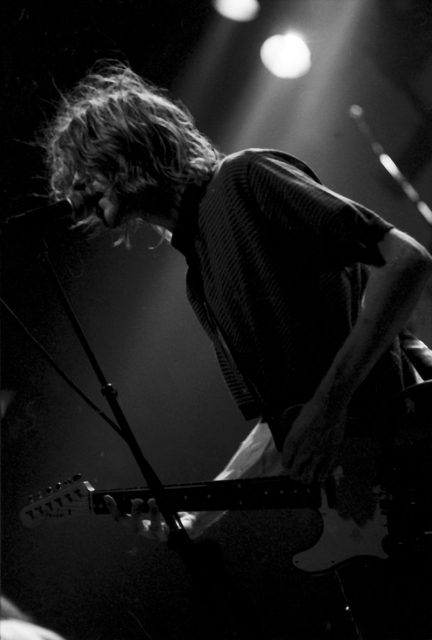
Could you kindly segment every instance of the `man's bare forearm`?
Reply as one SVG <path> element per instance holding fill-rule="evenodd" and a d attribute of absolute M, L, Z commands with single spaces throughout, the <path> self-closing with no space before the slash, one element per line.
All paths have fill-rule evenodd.
<path fill-rule="evenodd" d="M 382 267 L 372 269 L 365 293 L 364 302 L 355 326 L 336 354 L 331 365 L 312 397 L 303 407 L 285 440 L 282 457 L 284 466 L 291 478 L 307 483 L 317 480 L 324 480 L 335 467 L 339 450 L 343 440 L 349 404 L 353 394 L 407 322 L 432 271 L 432 259 L 426 249 L 408 236 L 396 230 L 391 230 L 380 245 L 386 264 Z"/>
<path fill-rule="evenodd" d="M 335 400 L 348 402 L 354 392 L 398 334 L 405 326 L 417 303 L 423 289 L 432 272 L 432 258 L 425 248 L 407 235 L 397 230 L 391 230 L 379 246 L 386 262 L 385 266 L 372 269 L 366 289 L 363 307 L 352 331 L 337 354 L 328 372 L 316 393 L 329 393 Z"/>

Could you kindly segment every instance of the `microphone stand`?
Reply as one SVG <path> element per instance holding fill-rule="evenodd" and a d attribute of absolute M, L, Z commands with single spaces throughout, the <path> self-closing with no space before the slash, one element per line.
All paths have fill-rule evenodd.
<path fill-rule="evenodd" d="M 160 511 L 169 529 L 168 546 L 180 554 L 188 570 L 198 596 L 212 617 L 212 630 L 221 638 L 219 625 L 223 626 L 222 630 L 231 634 L 222 636 L 236 640 L 250 640 L 261 638 L 260 625 L 251 613 L 251 608 L 243 600 L 224 568 L 221 550 L 216 542 L 208 540 L 197 542 L 193 542 L 184 528 L 179 515 L 171 506 L 161 481 L 141 450 L 134 434 L 118 402 L 116 389 L 107 380 L 90 346 L 58 278 L 49 256 L 48 246 L 44 237 L 40 235 L 43 249 L 40 254 L 41 261 L 45 265 L 58 293 L 62 305 L 101 386 L 101 392 L 106 399 L 115 418 L 117 425 L 106 416 L 73 385 L 74 389 L 80 393 L 97 412 L 111 424 L 127 444 L 144 478 L 158 505 Z M 41 350 L 60 375 L 67 381 L 67 376 L 62 373 L 49 356 L 15 315 L 11 312 L 20 325 Z M 213 616 L 217 611 L 218 617 Z"/>
<path fill-rule="evenodd" d="M 143 454 L 132 430 L 118 402 L 116 389 L 107 380 L 89 344 L 77 318 L 61 285 L 50 259 L 46 242 L 43 238 L 44 250 L 41 255 L 42 263 L 46 266 L 53 281 L 63 307 L 72 325 L 86 355 L 101 386 L 101 392 L 108 402 L 119 428 L 119 433 L 129 447 L 147 484 L 158 504 L 160 510 L 170 530 L 170 543 L 173 548 L 182 547 L 192 542 L 183 527 L 180 518 L 176 512 L 172 510 L 166 497 L 163 485 L 159 478 Z"/>

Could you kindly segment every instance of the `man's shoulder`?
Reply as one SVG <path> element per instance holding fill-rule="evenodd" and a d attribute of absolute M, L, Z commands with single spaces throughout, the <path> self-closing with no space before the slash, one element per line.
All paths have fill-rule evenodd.
<path fill-rule="evenodd" d="M 248 181 L 249 171 L 251 165 L 258 161 L 255 159 L 262 156 L 264 150 L 258 149 L 247 148 L 234 152 L 230 153 L 224 156 L 221 161 L 214 177 L 216 181 L 225 185 L 225 187 L 230 184 L 241 184 Z"/>
<path fill-rule="evenodd" d="M 319 179 L 306 163 L 285 151 L 278 149 L 250 147 L 229 154 L 224 157 L 220 166 L 220 171 L 223 175 L 245 171 L 247 173 L 252 168 L 270 169 L 272 167 L 276 167 L 283 168 L 287 171 L 301 172 L 319 182 Z"/>
<path fill-rule="evenodd" d="M 292 161 L 295 162 L 301 162 L 283 150 L 267 148 L 249 147 L 251 148 L 246 148 L 227 154 L 222 161 L 222 166 L 229 166 L 246 165 L 252 162 L 256 162 L 277 159 L 288 162 Z"/>
<path fill-rule="evenodd" d="M 263 151 L 262 149 L 258 149 L 246 148 L 228 154 L 223 157 L 220 167 L 220 171 L 225 171 L 235 169 L 239 169 L 247 167 L 253 158 L 257 156 L 262 155 Z"/>

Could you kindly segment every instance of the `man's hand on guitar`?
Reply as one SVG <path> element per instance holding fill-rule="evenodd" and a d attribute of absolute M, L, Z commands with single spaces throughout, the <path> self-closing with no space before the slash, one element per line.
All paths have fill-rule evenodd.
<path fill-rule="evenodd" d="M 129 528 L 134 533 L 141 538 L 155 542 L 162 543 L 167 543 L 169 535 L 169 528 L 165 522 L 155 500 L 152 498 L 148 500 L 149 515 L 148 519 L 143 517 L 143 511 L 142 507 L 144 503 L 140 498 L 131 500 L 131 513 L 123 513 L 112 496 L 106 495 L 104 499 L 108 509 L 115 520 Z M 195 515 L 183 511 L 180 515 L 183 525 L 186 531 L 191 535 L 195 519 Z"/>
<path fill-rule="evenodd" d="M 305 404 L 295 420 L 285 440 L 282 455 L 283 464 L 291 478 L 306 484 L 314 482 L 323 482 L 335 468 L 338 455 L 344 436 L 347 413 L 345 406 L 332 407 L 323 395 L 319 401 L 315 396 L 309 403 Z"/>
<path fill-rule="evenodd" d="M 108 509 L 115 521 L 127 527 L 138 536 L 157 542 L 166 542 L 168 538 L 168 527 L 165 523 L 154 499 L 148 500 L 149 514 L 150 518 L 144 518 L 142 506 L 145 503 L 139 498 L 131 500 L 131 513 L 123 513 L 112 496 L 106 495 L 104 499 Z"/>

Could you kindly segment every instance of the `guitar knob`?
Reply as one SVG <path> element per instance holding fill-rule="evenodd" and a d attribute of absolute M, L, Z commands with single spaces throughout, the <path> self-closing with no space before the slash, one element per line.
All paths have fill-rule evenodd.
<path fill-rule="evenodd" d="M 77 481 L 81 479 L 82 478 L 82 474 L 80 473 L 78 473 L 73 476 L 73 481 Z"/>
<path fill-rule="evenodd" d="M 61 482 L 57 482 L 55 486 L 58 491 L 62 486 L 62 483 Z"/>
<path fill-rule="evenodd" d="M 53 490 L 54 489 L 50 486 L 49 485 L 46 489 L 46 493 L 49 494 L 51 494 Z"/>
<path fill-rule="evenodd" d="M 33 501 L 34 503 L 34 498 L 33 494 L 29 494 L 28 498 L 28 502 L 30 505 Z"/>

